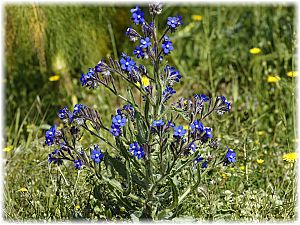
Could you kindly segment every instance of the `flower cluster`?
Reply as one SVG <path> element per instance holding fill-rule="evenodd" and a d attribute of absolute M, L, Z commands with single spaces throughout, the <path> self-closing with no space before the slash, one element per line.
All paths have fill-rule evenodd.
<path fill-rule="evenodd" d="M 161 204 L 159 188 L 169 184 L 175 176 L 186 173 L 191 167 L 198 170 L 193 172 L 195 176 L 203 171 L 221 164 L 228 165 L 236 162 L 236 153 L 228 147 L 226 153 L 219 143 L 219 139 L 213 139 L 212 128 L 205 126 L 210 123 L 205 119 L 212 114 L 222 115 L 231 110 L 231 103 L 223 96 L 219 96 L 215 99 L 200 93 L 188 98 L 181 97 L 177 102 L 169 103 L 176 92 L 176 86 L 184 77 L 175 67 L 165 62 L 175 48 L 169 36 L 183 24 L 181 16 L 170 16 L 165 23 L 165 29 L 161 36 L 158 36 L 156 16 L 162 12 L 162 5 L 158 3 L 149 4 L 149 12 L 152 17 L 150 24 L 146 21 L 144 13 L 138 5 L 130 10 L 133 23 L 126 31 L 126 36 L 136 45 L 131 55 L 122 53 L 118 61 L 111 58 L 101 60 L 86 73 L 81 75 L 80 81 L 82 86 L 93 89 L 101 86 L 126 103 L 123 107 L 117 108 L 115 113 L 111 117 L 111 123 L 103 121 L 97 111 L 81 104 L 76 104 L 73 110 L 69 110 L 66 106 L 58 111 L 58 117 L 64 122 L 63 129 L 54 125 L 45 133 L 45 145 L 55 146 L 55 150 L 48 155 L 48 162 L 60 165 L 65 161 L 73 162 L 73 168 L 77 170 L 88 168 L 96 174 L 98 178 L 109 183 L 108 187 L 114 194 L 129 198 L 141 198 L 150 205 L 149 210 L 153 208 L 151 204 Z M 107 146 L 108 150 L 104 152 L 95 144 L 84 147 L 86 143 L 81 139 L 84 131 L 97 138 Z M 123 86 L 127 87 L 127 95 L 123 95 L 122 90 L 117 89 L 114 80 L 120 80 L 124 82 Z M 197 177 L 193 177 L 188 181 L 195 182 Z M 133 203 L 132 207 L 141 208 Z M 135 62 L 134 56 L 138 58 Z M 152 216 L 151 211 L 148 217 Z"/>

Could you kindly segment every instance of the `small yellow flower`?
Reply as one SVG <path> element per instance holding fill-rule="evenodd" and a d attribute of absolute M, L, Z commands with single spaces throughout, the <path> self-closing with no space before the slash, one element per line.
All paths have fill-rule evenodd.
<path fill-rule="evenodd" d="M 261 51 L 261 49 L 256 47 L 252 48 L 248 51 L 252 54 L 259 54 Z"/>
<path fill-rule="evenodd" d="M 75 208 L 77 210 L 79 210 L 80 209 L 80 205 L 76 205 Z"/>
<path fill-rule="evenodd" d="M 235 168 L 234 167 L 230 167 L 231 172 L 232 171 L 235 171 Z"/>
<path fill-rule="evenodd" d="M 297 71 L 289 71 L 287 74 L 287 76 L 292 77 L 296 77 L 297 75 Z"/>
<path fill-rule="evenodd" d="M 149 78 L 148 78 L 145 76 L 143 76 L 141 80 L 142 83 L 144 87 L 146 87 L 150 85 L 150 81 Z M 140 83 L 136 83 L 138 84 L 136 85 L 140 87 Z"/>
<path fill-rule="evenodd" d="M 186 131 L 187 129 L 188 131 L 189 127 L 188 125 L 184 125 L 183 127 Z"/>
<path fill-rule="evenodd" d="M 10 145 L 3 149 L 4 152 L 8 152 L 12 150 L 13 150 L 13 146 L 11 145 Z"/>
<path fill-rule="evenodd" d="M 298 156 L 296 152 L 291 152 L 293 153 L 288 153 L 283 155 L 283 160 L 290 162 L 295 162 Z"/>
<path fill-rule="evenodd" d="M 184 104 L 187 104 L 188 102 L 186 98 L 184 101 Z"/>
<path fill-rule="evenodd" d="M 264 163 L 264 160 L 262 159 L 257 159 L 257 163 L 260 164 Z"/>
<path fill-rule="evenodd" d="M 28 192 L 28 190 L 24 187 L 21 188 L 17 191 L 22 192 Z"/>
<path fill-rule="evenodd" d="M 192 15 L 192 20 L 197 21 L 201 21 L 202 20 L 202 16 L 200 15 Z"/>
<path fill-rule="evenodd" d="M 223 173 L 221 174 L 224 179 L 226 179 L 228 177 L 226 173 Z"/>
<path fill-rule="evenodd" d="M 260 136 L 264 135 L 266 133 L 263 131 L 259 131 L 256 133 Z"/>
<path fill-rule="evenodd" d="M 54 82 L 54 81 L 58 81 L 60 78 L 60 76 L 58 75 L 54 75 L 49 77 L 49 81 Z"/>
<path fill-rule="evenodd" d="M 272 76 L 274 75 L 269 75 L 267 79 L 267 82 L 272 83 L 274 83 L 278 82 L 281 78 L 278 76 L 276 75 Z"/>
<path fill-rule="evenodd" d="M 245 166 L 240 166 L 240 168 L 239 166 L 240 170 L 244 171 L 245 170 Z"/>

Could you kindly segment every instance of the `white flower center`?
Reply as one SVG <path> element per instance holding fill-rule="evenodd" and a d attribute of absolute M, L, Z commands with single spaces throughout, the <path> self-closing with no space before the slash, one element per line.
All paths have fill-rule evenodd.
<path fill-rule="evenodd" d="M 130 63 L 126 62 L 125 65 L 128 65 Z"/>
<path fill-rule="evenodd" d="M 166 45 L 167 48 L 169 48 L 169 45 Z"/>
<path fill-rule="evenodd" d="M 118 123 L 121 123 L 121 120 L 118 120 Z"/>
<path fill-rule="evenodd" d="M 98 158 L 99 156 L 99 154 L 95 154 L 95 157 Z"/>
<path fill-rule="evenodd" d="M 180 134 L 182 130 L 180 129 L 178 131 Z"/>

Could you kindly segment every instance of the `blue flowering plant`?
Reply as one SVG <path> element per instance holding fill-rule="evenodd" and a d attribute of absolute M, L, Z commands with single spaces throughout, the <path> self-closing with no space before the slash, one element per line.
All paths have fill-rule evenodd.
<path fill-rule="evenodd" d="M 96 176 L 118 200 L 118 204 L 141 218 L 154 219 L 174 218 L 179 207 L 186 202 L 186 199 L 194 194 L 201 181 L 201 177 L 214 168 L 221 166 L 228 166 L 236 161 L 236 153 L 228 147 L 221 147 L 218 139 L 214 138 L 213 130 L 209 125 L 208 116 L 214 114 L 221 115 L 230 112 L 231 104 L 224 96 L 220 96 L 213 100 L 204 94 L 196 94 L 190 98 L 179 98 L 171 103 L 171 98 L 175 99 L 176 86 L 184 76 L 173 66 L 168 64 L 168 57 L 175 49 L 171 35 L 184 24 L 180 15 L 169 17 L 161 34 L 157 29 L 157 16 L 163 11 L 160 3 L 149 4 L 151 23 L 146 21 L 145 14 L 139 6 L 130 10 L 133 24 L 125 31 L 126 35 L 135 45 L 133 52 L 122 53 L 119 61 L 111 58 L 100 60 L 97 65 L 81 76 L 80 80 L 83 87 L 94 89 L 99 87 L 105 89 L 122 100 L 124 105 L 116 110 L 111 117 L 111 121 L 102 121 L 101 116 L 96 110 L 81 104 L 77 104 L 72 111 L 65 107 L 58 111 L 58 116 L 65 124 L 63 128 L 58 128 L 55 124 L 46 133 L 45 144 L 56 149 L 49 155 L 48 162 L 60 165 L 68 161 L 73 163 L 74 169 L 79 170 L 86 169 Z M 84 131 L 100 139 L 98 143 L 93 143 L 89 146 L 84 146 L 79 142 Z M 116 87 L 115 82 L 117 77 L 123 80 L 127 87 L 127 93 L 121 93 Z M 110 137 L 104 138 L 106 132 Z"/>

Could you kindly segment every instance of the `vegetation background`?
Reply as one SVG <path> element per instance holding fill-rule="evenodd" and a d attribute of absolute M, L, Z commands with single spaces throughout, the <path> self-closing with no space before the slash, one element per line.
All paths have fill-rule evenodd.
<path fill-rule="evenodd" d="M 203 93 L 211 96 L 224 95 L 231 100 L 233 105 L 231 113 L 219 119 L 212 119 L 209 124 L 222 142 L 231 146 L 237 153 L 237 162 L 233 168 L 224 167 L 222 171 L 217 171 L 205 179 L 198 189 L 197 199 L 191 199 L 178 209 L 178 217 L 189 219 L 220 221 L 218 220 L 292 221 L 296 219 L 296 164 L 294 158 L 282 157 L 287 153 L 296 152 L 296 78 L 286 75 L 296 68 L 295 56 L 296 38 L 294 5 L 166 5 L 160 17 L 159 26 L 161 33 L 168 16 L 179 14 L 183 16 L 184 25 L 173 37 L 175 50 L 167 60 L 178 69 L 184 77 L 176 87 L 177 93 L 173 99 L 183 96 L 192 97 L 194 93 Z M 92 177 L 84 170 L 79 173 L 73 169 L 73 165 L 65 164 L 61 168 L 48 164 L 47 157 L 51 150 L 49 147 L 43 147 L 45 130 L 54 123 L 59 124 L 57 110 L 67 106 L 72 108 L 77 102 L 96 108 L 103 116 L 103 121 L 110 121 L 110 117 L 121 102 L 107 94 L 103 88 L 92 90 L 83 89 L 79 81 L 80 76 L 104 57 L 111 56 L 118 58 L 123 51 L 130 54 L 135 47 L 125 36 L 126 28 L 131 24 L 129 6 L 77 5 L 65 5 L 7 4 L 4 9 L 5 15 L 5 75 L 4 79 L 5 95 L 5 117 L 4 180 L 4 219 L 9 220 L 23 220 L 27 219 L 49 221 L 72 219 L 96 220 L 100 219 L 119 220 L 135 219 L 124 209 L 118 206 L 112 196 L 99 186 L 95 185 Z M 92 143 L 91 137 L 85 136 L 83 142 Z M 256 53 L 249 49 L 259 48 Z M 118 88 L 123 88 L 120 82 Z"/>

